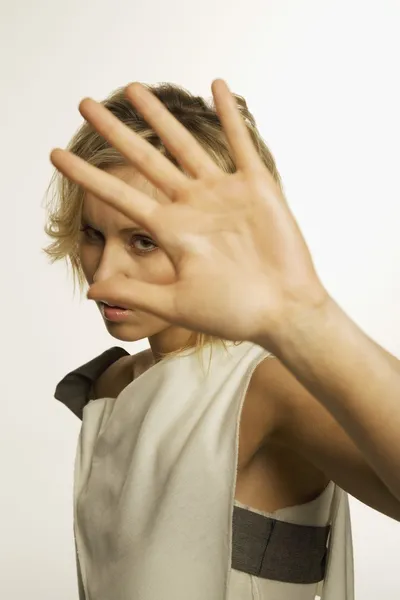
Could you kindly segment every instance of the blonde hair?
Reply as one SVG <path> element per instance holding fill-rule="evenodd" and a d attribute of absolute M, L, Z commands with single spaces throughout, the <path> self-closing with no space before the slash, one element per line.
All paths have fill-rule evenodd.
<path fill-rule="evenodd" d="M 47 221 L 45 227 L 45 231 L 52 241 L 44 250 L 53 262 L 64 259 L 72 270 L 75 284 L 82 290 L 85 282 L 79 256 L 79 234 L 84 196 L 84 190 L 79 186 L 56 171 L 50 183 L 47 197 L 46 210 Z M 189 131 L 225 173 L 234 173 L 236 169 L 221 123 L 214 106 L 201 97 L 195 96 L 181 87 L 170 83 L 145 85 Z M 89 123 L 85 122 L 74 135 L 68 146 L 68 150 L 92 165 L 102 169 L 126 165 L 125 158 L 105 140 Z M 179 168 L 181 168 L 175 157 L 170 154 L 156 133 L 130 103 L 125 96 L 125 88 L 119 88 L 101 103 L 123 123 L 150 143 Z M 237 105 L 261 159 L 270 172 L 282 191 L 282 183 L 273 156 L 257 130 L 255 119 L 248 109 L 246 102 L 242 96 L 235 95 Z M 210 341 L 218 341 L 211 337 L 201 334 L 195 335 L 195 346 L 202 347 Z"/>

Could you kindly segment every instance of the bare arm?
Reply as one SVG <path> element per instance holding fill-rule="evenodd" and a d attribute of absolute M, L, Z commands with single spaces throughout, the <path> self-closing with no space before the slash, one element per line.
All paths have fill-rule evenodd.
<path fill-rule="evenodd" d="M 310 253 L 281 188 L 264 161 L 225 82 L 218 80 L 212 84 L 215 104 L 237 168 L 233 174 L 221 170 L 184 127 L 150 91 L 139 84 L 129 86 L 126 93 L 132 103 L 160 136 L 184 169 L 174 168 L 168 159 L 125 126 L 103 106 L 87 99 L 79 106 L 83 116 L 150 181 L 163 192 L 164 198 L 159 202 L 100 169 L 95 170 L 71 153 L 58 150 L 52 152 L 52 161 L 62 173 L 150 232 L 171 260 L 175 270 L 175 281 L 168 285 L 150 283 L 116 275 L 107 280 L 93 283 L 88 293 L 89 298 L 148 312 L 188 330 L 199 331 L 224 339 L 253 341 L 274 352 L 297 378 L 340 424 L 374 470 L 396 498 L 400 500 L 400 370 L 397 362 L 369 339 L 325 293 L 316 273 Z M 325 300 L 317 305 L 309 302 L 315 292 Z M 297 310 L 293 311 L 293 298 L 297 298 Z"/>
<path fill-rule="evenodd" d="M 397 359 L 381 348 L 359 329 L 357 325 L 341 310 L 333 300 L 329 299 L 326 303 L 296 318 L 287 319 L 287 326 L 282 327 L 274 341 L 276 345 L 275 352 L 284 364 L 341 426 L 375 472 L 395 497 L 400 501 L 400 364 Z"/>
<path fill-rule="evenodd" d="M 394 496 L 376 472 L 366 460 L 359 448 L 334 418 L 298 381 L 278 359 L 263 362 L 259 370 L 258 383 L 258 403 L 261 409 L 260 414 L 266 413 L 268 417 L 268 427 L 266 443 L 271 436 L 271 421 L 275 421 L 277 425 L 272 432 L 274 442 L 289 449 L 305 459 L 325 475 L 328 481 L 333 480 L 343 489 L 362 502 L 388 516 L 400 521 L 400 500 Z M 262 423 L 262 419 L 258 414 L 256 423 Z M 271 406 L 275 407 L 275 413 L 271 413 Z"/>

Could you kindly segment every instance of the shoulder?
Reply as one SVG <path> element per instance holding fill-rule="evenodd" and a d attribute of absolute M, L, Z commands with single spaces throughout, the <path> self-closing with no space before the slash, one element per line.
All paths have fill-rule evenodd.
<path fill-rule="evenodd" d="M 152 355 L 150 350 L 145 350 L 136 354 L 124 356 L 115 362 L 105 371 L 102 374 L 95 383 L 93 389 L 95 398 L 107 397 L 114 398 L 118 396 L 120 392 L 145 370 L 151 365 Z"/>
<path fill-rule="evenodd" d="M 154 358 L 152 352 L 150 348 L 142 351 L 136 354 L 132 357 L 133 359 L 132 363 L 133 371 L 133 378 L 137 378 L 140 375 L 146 371 L 152 366 L 154 365 Z"/>

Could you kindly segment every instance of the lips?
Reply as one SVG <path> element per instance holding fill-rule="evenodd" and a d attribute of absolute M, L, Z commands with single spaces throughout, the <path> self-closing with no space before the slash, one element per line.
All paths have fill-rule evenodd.
<path fill-rule="evenodd" d="M 99 307 L 104 319 L 110 322 L 121 323 L 127 321 L 131 317 L 132 311 L 124 307 L 112 305 L 109 303 L 104 302 L 100 302 Z"/>
<path fill-rule="evenodd" d="M 104 301 L 100 301 L 100 304 L 104 305 L 105 307 L 109 307 L 114 309 L 123 310 L 129 310 L 128 308 L 120 305 L 114 305 L 108 302 Z"/>

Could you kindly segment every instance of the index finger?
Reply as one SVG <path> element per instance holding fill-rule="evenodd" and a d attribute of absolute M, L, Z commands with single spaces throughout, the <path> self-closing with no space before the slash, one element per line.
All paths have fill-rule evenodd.
<path fill-rule="evenodd" d="M 160 205 L 156 200 L 129 185 L 120 179 L 90 164 L 68 151 L 56 148 L 51 153 L 50 158 L 52 163 L 61 173 L 74 182 L 123 214 L 128 218 L 136 222 L 151 233 L 154 232 L 156 220 L 155 215 Z"/>

